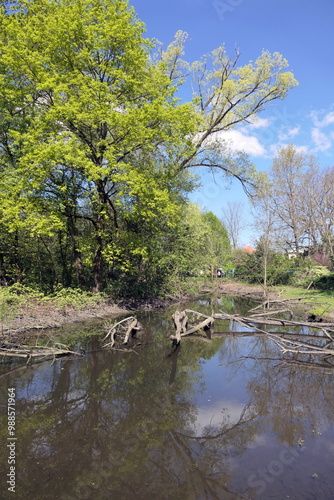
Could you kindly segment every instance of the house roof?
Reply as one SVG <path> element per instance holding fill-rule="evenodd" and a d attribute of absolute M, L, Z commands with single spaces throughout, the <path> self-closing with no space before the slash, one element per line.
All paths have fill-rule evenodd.
<path fill-rule="evenodd" d="M 242 251 L 247 252 L 249 254 L 253 254 L 257 251 L 255 249 L 250 246 L 244 246 L 246 247 L 242 248 Z"/>

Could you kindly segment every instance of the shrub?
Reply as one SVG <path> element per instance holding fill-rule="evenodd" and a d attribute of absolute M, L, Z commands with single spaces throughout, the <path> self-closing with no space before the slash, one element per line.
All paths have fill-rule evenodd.
<path fill-rule="evenodd" d="M 323 276 L 319 277 L 313 281 L 313 286 L 318 289 L 322 290 L 326 290 L 330 291 L 334 290 L 334 275 L 333 273 L 326 276 Z"/>

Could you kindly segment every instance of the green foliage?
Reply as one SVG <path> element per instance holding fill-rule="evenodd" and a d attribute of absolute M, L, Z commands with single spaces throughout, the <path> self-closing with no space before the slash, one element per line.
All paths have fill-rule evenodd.
<path fill-rule="evenodd" d="M 80 289 L 74 288 L 65 288 L 59 287 L 57 291 L 50 295 L 44 297 L 44 301 L 49 301 L 57 307 L 63 308 L 68 306 L 78 310 L 104 302 L 106 298 L 105 294 L 101 293 L 95 293 L 84 291 Z"/>
<path fill-rule="evenodd" d="M 271 250 L 268 255 L 267 266 L 267 281 L 268 285 L 292 285 L 306 287 L 312 283 L 317 287 L 317 283 L 325 283 L 327 278 L 330 273 L 328 269 L 309 258 L 290 259 L 286 256 Z M 255 253 L 251 255 L 241 251 L 236 254 L 236 276 L 240 279 L 252 283 L 263 284 L 263 268 L 261 247 L 259 247 Z"/>
<path fill-rule="evenodd" d="M 0 280 L 4 285 L 21 281 L 28 285 L 37 284 L 42 291 L 53 293 L 59 287 L 98 291 L 109 288 L 115 294 L 145 296 L 159 294 L 176 277 L 198 272 L 204 268 L 226 265 L 230 251 L 226 231 L 212 213 L 204 214 L 187 202 L 187 194 L 197 186 L 192 169 L 203 166 L 221 170 L 226 176 L 239 179 L 246 188 L 262 180 L 244 152 L 233 153 L 217 134 L 257 114 L 272 100 L 284 98 L 289 89 L 297 84 L 292 74 L 286 71 L 287 63 L 281 55 L 264 52 L 254 63 L 238 68 L 221 47 L 205 60 L 189 65 L 183 58 L 186 35 L 178 31 L 174 41 L 155 59 L 153 55 L 154 42 L 144 37 L 145 27 L 126 0 L 21 0 L 10 2 L 0 12 L 0 178 Z M 183 103 L 177 97 L 177 89 L 187 81 L 187 72 L 192 72 L 197 88 L 193 102 Z"/>
<path fill-rule="evenodd" d="M 326 290 L 330 291 L 334 291 L 334 274 L 330 274 L 326 275 L 318 276 L 313 280 L 313 286 L 318 289 L 326 291 Z"/>
<path fill-rule="evenodd" d="M 43 295 L 42 293 L 30 287 L 22 285 L 21 283 L 16 283 L 11 286 L 4 286 L 0 287 L 0 321 L 2 325 L 6 322 L 10 322 L 22 309 L 25 304 L 30 300 L 31 301 L 38 300 L 42 299 Z"/>
<path fill-rule="evenodd" d="M 251 255 L 245 252 L 239 251 L 236 255 L 236 272 L 235 274 L 237 278 L 250 283 L 262 284 L 264 282 L 263 269 L 263 255 L 257 252 Z M 267 269 L 267 284 L 272 285 L 285 283 L 289 283 L 293 272 L 293 266 L 287 258 L 279 254 L 273 252 L 268 256 Z"/>
<path fill-rule="evenodd" d="M 307 258 L 305 259 L 298 259 L 299 264 L 296 268 L 291 280 L 291 284 L 299 286 L 306 287 L 310 286 L 311 284 L 317 288 L 318 287 L 317 283 L 323 279 L 326 283 L 326 279 L 330 277 L 330 272 L 327 267 L 321 265 L 311 259 Z"/>

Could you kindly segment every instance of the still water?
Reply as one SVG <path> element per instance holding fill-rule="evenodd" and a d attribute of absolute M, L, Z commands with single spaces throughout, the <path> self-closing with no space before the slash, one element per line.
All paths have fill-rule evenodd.
<path fill-rule="evenodd" d="M 1 400 L 0 499 L 69 500 L 83 499 L 142 500 L 263 499 L 334 500 L 334 394 L 333 371 L 325 368 L 315 368 L 283 362 L 275 343 L 262 337 L 226 335 L 208 342 L 195 337 L 183 339 L 180 348 L 173 352 L 169 336 L 173 331 L 171 316 L 174 309 L 142 313 L 137 316 L 144 328 L 141 343 L 134 351 L 101 351 L 103 324 L 90 327 L 93 336 L 87 341 L 87 328 L 82 330 L 86 340 L 80 340 L 81 331 L 76 332 L 76 344 L 86 342 L 86 356 L 43 363 L 15 371 L 1 378 Z M 9 387 L 16 390 L 15 493 L 8 491 L 9 456 L 7 420 L 7 397 Z M 212 309 L 243 313 L 252 305 L 236 298 L 201 299 L 184 306 L 205 313 Z M 226 332 L 236 330 L 236 326 L 225 321 L 216 322 L 216 330 Z"/>

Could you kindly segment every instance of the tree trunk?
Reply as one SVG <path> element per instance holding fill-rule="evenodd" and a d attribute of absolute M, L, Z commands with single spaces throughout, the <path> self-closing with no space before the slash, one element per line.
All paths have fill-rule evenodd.
<path fill-rule="evenodd" d="M 93 285 L 92 290 L 95 294 L 96 293 L 100 292 L 101 287 L 102 275 L 102 238 L 98 236 L 97 241 L 98 245 L 95 251 L 93 263 L 94 263 L 93 274 Z"/>

